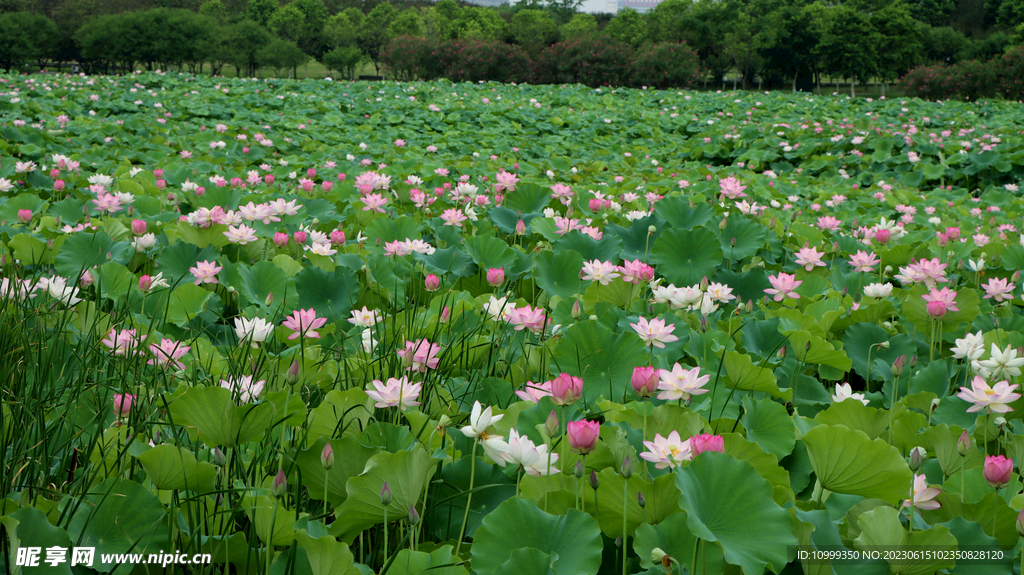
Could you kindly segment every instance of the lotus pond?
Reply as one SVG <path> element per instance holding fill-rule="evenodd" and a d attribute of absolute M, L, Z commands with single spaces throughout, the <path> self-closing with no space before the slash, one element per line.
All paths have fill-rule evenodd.
<path fill-rule="evenodd" d="M 109 556 L 127 553 L 207 553 L 212 563 L 169 572 L 333 574 L 511 574 L 1014 573 L 1020 563 L 1024 405 L 1018 386 L 1024 365 L 1023 204 L 1016 185 L 1024 175 L 1024 108 L 1012 102 L 956 103 L 739 92 L 714 93 L 481 84 L 245 80 L 150 73 L 120 77 L 6 76 L 0 89 L 0 447 L 0 563 L 14 571 L 19 549 L 41 548 L 39 564 L 25 573 L 149 573 L 166 571 Z M 91 566 L 45 562 L 46 548 L 95 548 Z M 887 552 L 870 560 L 830 560 L 812 551 Z M 945 550 L 988 554 L 974 561 L 920 552 Z"/>

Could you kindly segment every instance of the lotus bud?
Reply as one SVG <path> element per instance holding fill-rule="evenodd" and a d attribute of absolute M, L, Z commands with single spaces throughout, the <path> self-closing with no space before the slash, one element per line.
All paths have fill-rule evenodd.
<path fill-rule="evenodd" d="M 787 351 L 787 347 L 786 346 L 782 346 L 779 350 L 776 355 L 780 360 L 784 360 L 786 356 Z"/>
<path fill-rule="evenodd" d="M 265 299 L 265 306 L 268 307 L 272 304 L 273 300 L 273 292 L 269 292 L 266 298 Z"/>
<path fill-rule="evenodd" d="M 719 225 L 720 230 L 725 230 L 727 226 L 728 222 L 728 221 L 727 217 L 722 219 Z"/>
<path fill-rule="evenodd" d="M 590 485 L 595 491 L 600 487 L 600 482 L 596 472 L 592 470 L 590 476 Z"/>
<path fill-rule="evenodd" d="M 648 228 L 648 233 L 649 237 L 651 235 L 657 231 L 657 227 L 653 225 L 650 225 Z"/>
<path fill-rule="evenodd" d="M 903 354 L 897 358 L 892 365 L 892 376 L 899 377 L 902 373 L 907 361 L 906 354 Z"/>
<path fill-rule="evenodd" d="M 17 211 L 17 218 L 19 222 L 24 223 L 29 223 L 32 219 L 33 214 L 32 210 L 26 209 L 22 209 Z"/>
<path fill-rule="evenodd" d="M 622 463 L 621 470 L 621 474 L 625 479 L 629 479 L 632 474 L 633 468 L 631 460 L 627 455 Z"/>
<path fill-rule="evenodd" d="M 523 236 L 526 234 L 526 229 L 525 222 L 520 219 L 516 225 L 515 230 L 516 235 Z"/>
<path fill-rule="evenodd" d="M 909 458 L 909 466 L 912 471 L 916 473 L 921 467 L 927 457 L 927 453 L 923 447 L 917 446 L 911 450 Z"/>
<path fill-rule="evenodd" d="M 969 453 L 972 448 L 972 440 L 967 430 L 964 430 L 957 442 L 957 450 L 960 456 L 965 457 Z"/>
<path fill-rule="evenodd" d="M 730 246 L 733 248 L 735 248 L 737 241 L 736 237 L 732 237 L 730 241 Z"/>
<path fill-rule="evenodd" d="M 392 493 L 387 481 L 384 482 L 380 491 L 380 501 L 383 506 L 389 506 L 392 500 Z"/>
<path fill-rule="evenodd" d="M 774 228 L 776 225 L 776 219 L 774 215 L 770 220 L 769 224 L 769 228 Z"/>
<path fill-rule="evenodd" d="M 273 237 L 273 243 L 278 247 L 282 247 L 286 246 L 289 240 L 289 234 L 282 232 L 277 232 Z"/>
<path fill-rule="evenodd" d="M 489 286 L 496 287 L 502 285 L 505 279 L 504 267 L 499 268 L 490 268 L 486 273 L 486 280 Z"/>
<path fill-rule="evenodd" d="M 656 547 L 651 550 L 651 561 L 655 564 L 662 564 L 670 557 L 660 548 Z"/>
<path fill-rule="evenodd" d="M 1018 534 L 1022 537 L 1024 537 L 1024 508 L 1018 515 L 1016 521 L 1016 526 Z"/>
<path fill-rule="evenodd" d="M 300 366 L 298 360 L 293 360 L 286 374 L 286 383 L 293 384 L 299 381 L 300 370 Z"/>
<path fill-rule="evenodd" d="M 582 315 L 582 311 L 579 300 L 575 299 L 573 304 L 571 308 L 571 316 L 573 319 L 577 319 Z"/>
<path fill-rule="evenodd" d="M 434 274 L 430 274 L 425 277 L 424 286 L 427 291 L 430 292 L 436 291 L 440 285 L 440 281 L 438 277 Z"/>
<path fill-rule="evenodd" d="M 81 287 L 86 288 L 90 286 L 94 283 L 95 279 L 93 275 L 90 271 L 86 270 L 81 275 L 79 283 Z"/>
<path fill-rule="evenodd" d="M 620 536 L 617 536 L 614 543 L 616 548 L 621 548 L 623 543 L 621 534 Z"/>
<path fill-rule="evenodd" d="M 147 225 L 147 221 L 141 220 L 136 219 L 131 222 L 131 227 L 133 234 L 138 236 L 146 234 Z"/>
<path fill-rule="evenodd" d="M 640 491 L 639 493 L 638 491 L 638 504 L 641 508 L 645 508 L 646 504 L 646 500 Z"/>
<path fill-rule="evenodd" d="M 889 341 L 885 341 L 878 344 L 879 349 L 889 349 L 890 347 L 890 343 Z"/>
<path fill-rule="evenodd" d="M 560 431 L 559 419 L 554 409 L 552 410 L 549 415 L 545 423 L 545 430 L 548 437 L 555 437 Z"/>
<path fill-rule="evenodd" d="M 578 460 L 574 468 L 574 475 L 577 479 L 581 479 L 585 473 L 585 469 L 583 465 L 582 459 Z"/>
<path fill-rule="evenodd" d="M 702 292 L 706 292 L 708 288 L 709 282 L 707 276 L 704 276 L 701 281 L 699 285 L 700 291 Z"/>
<path fill-rule="evenodd" d="M 700 328 L 702 333 L 706 333 L 706 332 L 709 328 L 709 326 L 706 317 L 702 315 L 700 319 Z"/>
<path fill-rule="evenodd" d="M 214 447 L 211 453 L 215 464 L 219 466 L 224 466 L 226 463 L 226 459 L 225 455 L 222 450 L 218 447 Z"/>
<path fill-rule="evenodd" d="M 408 521 L 411 526 L 416 526 L 420 521 L 420 516 L 414 505 L 412 505 L 409 512 Z"/>
<path fill-rule="evenodd" d="M 308 233 L 304 231 L 296 231 L 293 235 L 294 241 L 299 244 L 305 244 L 308 238 Z"/>
<path fill-rule="evenodd" d="M 335 462 L 335 456 L 333 448 L 330 442 L 328 441 L 322 451 L 321 456 L 321 461 L 322 465 L 325 470 L 330 470 L 333 466 Z"/>
<path fill-rule="evenodd" d="M 150 275 L 147 274 L 140 277 L 138 282 L 138 286 L 141 291 L 149 291 L 152 286 L 152 279 Z"/>
<path fill-rule="evenodd" d="M 271 491 L 272 495 L 277 498 L 281 498 L 286 494 L 288 489 L 287 480 L 282 468 L 279 470 L 273 481 Z"/>
<path fill-rule="evenodd" d="M 440 323 L 445 323 L 449 322 L 451 309 L 450 306 L 445 306 L 442 311 L 439 319 Z"/>
<path fill-rule="evenodd" d="M 747 302 L 745 309 L 747 313 L 752 313 L 754 304 L 754 303 L 752 299 Z"/>

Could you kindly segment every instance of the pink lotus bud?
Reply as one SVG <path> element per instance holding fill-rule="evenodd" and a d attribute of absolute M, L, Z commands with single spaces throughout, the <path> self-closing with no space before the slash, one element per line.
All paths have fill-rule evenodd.
<path fill-rule="evenodd" d="M 345 181 L 347 177 L 345 173 L 338 173 L 337 175 L 337 179 L 339 182 L 343 182 Z"/>
<path fill-rule="evenodd" d="M 31 221 L 33 214 L 32 210 L 26 209 L 18 210 L 17 215 L 19 222 L 23 223 L 27 223 Z"/>
<path fill-rule="evenodd" d="M 891 232 L 887 229 L 880 229 L 875 232 L 874 236 L 874 240 L 880 244 L 884 244 L 888 242 L 891 238 Z"/>
<path fill-rule="evenodd" d="M 439 287 L 440 283 L 439 277 L 433 274 L 429 274 L 425 279 L 425 289 L 430 292 L 436 291 Z"/>
<path fill-rule="evenodd" d="M 79 281 L 79 285 L 83 288 L 86 288 L 90 286 L 94 283 L 95 279 L 93 275 L 90 271 L 86 270 L 82 274 Z"/>
<path fill-rule="evenodd" d="M 559 419 L 555 411 L 556 410 L 552 410 L 547 418 L 545 422 L 545 431 L 546 435 L 550 438 L 555 436 L 559 431 Z"/>
<path fill-rule="evenodd" d="M 251 149 L 247 146 L 244 146 L 242 150 L 243 152 L 243 154 L 249 154 L 250 150 Z"/>
<path fill-rule="evenodd" d="M 583 382 L 581 378 L 572 376 L 566 373 L 561 373 L 558 377 L 554 378 L 551 383 L 552 400 L 555 405 L 569 405 L 576 402 L 582 395 Z"/>
<path fill-rule="evenodd" d="M 120 418 L 127 417 L 129 414 L 136 396 L 128 394 L 115 394 L 113 401 L 113 411 L 116 416 Z"/>
<path fill-rule="evenodd" d="M 295 242 L 299 244 L 305 244 L 308 238 L 307 232 L 301 231 L 296 231 L 293 235 Z"/>
<path fill-rule="evenodd" d="M 196 195 L 200 197 L 205 194 L 205 187 L 197 187 L 196 191 Z"/>
<path fill-rule="evenodd" d="M 634 392 L 641 397 L 651 397 L 655 395 L 660 381 L 660 373 L 658 369 L 652 366 L 636 366 L 633 371 L 631 382 Z"/>
<path fill-rule="evenodd" d="M 588 201 L 589 208 L 592 212 L 596 212 L 602 209 L 604 205 L 601 199 L 593 198 Z"/>
<path fill-rule="evenodd" d="M 289 240 L 289 234 L 282 232 L 278 232 L 273 236 L 273 240 L 274 244 L 278 247 L 282 247 L 286 246 Z"/>
<path fill-rule="evenodd" d="M 452 187 L 450 183 L 446 182 L 443 184 L 443 188 L 445 192 L 450 191 Z"/>
<path fill-rule="evenodd" d="M 330 234 L 330 240 L 333 245 L 343 245 L 346 241 L 346 237 L 344 232 L 339 229 L 334 229 Z"/>
<path fill-rule="evenodd" d="M 600 424 L 595 421 L 581 420 L 579 421 L 569 422 L 567 426 L 567 435 L 570 447 L 581 454 L 585 454 L 593 451 L 597 446 L 600 435 Z"/>
<path fill-rule="evenodd" d="M 441 313 L 440 320 L 441 323 L 445 323 L 449 322 L 451 309 L 450 306 L 445 306 Z"/>
<path fill-rule="evenodd" d="M 361 195 L 368 195 L 372 190 L 373 189 L 371 185 L 367 184 L 364 184 L 359 186 L 359 191 Z"/>
<path fill-rule="evenodd" d="M 387 506 L 391 504 L 392 498 L 392 492 L 389 486 L 387 481 L 384 481 L 382 487 L 380 491 L 380 499 L 382 506 Z"/>
<path fill-rule="evenodd" d="M 239 187 L 242 185 L 243 181 L 240 177 L 234 177 L 230 179 L 230 183 L 231 187 Z"/>
<path fill-rule="evenodd" d="M 943 247 L 949 244 L 949 237 L 943 233 L 938 233 L 937 237 L 938 246 Z"/>
<path fill-rule="evenodd" d="M 322 451 L 321 456 L 321 463 L 325 470 L 329 470 L 333 467 L 335 460 L 335 456 L 333 448 L 329 441 L 328 441 Z"/>
<path fill-rule="evenodd" d="M 487 283 L 493 287 L 501 286 L 505 280 L 505 276 L 503 267 L 501 268 L 492 268 L 487 270 L 486 277 Z"/>
<path fill-rule="evenodd" d="M 326 180 L 321 183 L 321 190 L 324 192 L 329 192 L 333 187 L 333 182 L 327 181 Z"/>
<path fill-rule="evenodd" d="M 150 275 L 147 274 L 140 277 L 138 283 L 139 290 L 148 292 L 152 286 L 152 279 Z"/>
<path fill-rule="evenodd" d="M 273 185 L 275 180 L 274 176 L 271 174 L 267 174 L 264 176 L 264 180 L 267 185 Z"/>
<path fill-rule="evenodd" d="M 54 168 L 50 170 L 50 176 L 51 178 L 55 178 L 59 177 L 60 173 L 60 169 Z"/>
<path fill-rule="evenodd" d="M 285 378 L 287 383 L 292 384 L 299 382 L 300 370 L 300 366 L 298 360 L 293 360 L 293 362 L 289 368 L 286 374 Z"/>
<path fill-rule="evenodd" d="M 314 183 L 310 180 L 306 180 L 301 183 L 301 186 L 303 190 L 303 191 L 308 192 L 312 191 Z"/>
<path fill-rule="evenodd" d="M 907 361 L 906 354 L 903 354 L 897 358 L 892 365 L 892 372 L 893 376 L 899 377 L 902 373 Z"/>
<path fill-rule="evenodd" d="M 703 434 L 691 438 L 690 442 L 691 452 L 694 457 L 705 451 L 724 452 L 724 437 L 722 436 L 707 434 Z"/>
<path fill-rule="evenodd" d="M 269 292 L 266 298 L 265 299 L 265 306 L 268 307 L 272 305 L 273 301 L 273 292 Z"/>
<path fill-rule="evenodd" d="M 143 220 L 136 219 L 131 222 L 131 227 L 133 234 L 138 235 L 145 235 L 147 228 L 147 222 Z"/>
<path fill-rule="evenodd" d="M 959 227 L 947 227 L 945 232 L 948 237 L 952 240 L 958 240 L 961 235 L 961 231 Z"/>
<path fill-rule="evenodd" d="M 519 163 L 517 162 L 513 164 L 513 170 L 518 170 L 519 168 Z"/>
<path fill-rule="evenodd" d="M 287 480 L 282 468 L 280 469 L 274 478 L 271 489 L 272 495 L 276 498 L 281 498 L 286 494 L 288 490 Z"/>
<path fill-rule="evenodd" d="M 927 303 L 926 308 L 928 314 L 932 317 L 939 318 L 943 316 L 947 313 L 947 306 L 946 302 L 942 301 L 932 301 Z"/>
<path fill-rule="evenodd" d="M 524 221 L 520 219 L 517 224 L 515 230 L 516 234 L 521 236 L 525 235 L 526 231 L 526 227 Z"/>
<path fill-rule="evenodd" d="M 997 489 L 1009 483 L 1012 479 L 1013 461 L 1001 455 L 996 456 L 987 456 L 985 460 L 983 474 L 986 480 L 993 487 Z"/>
<path fill-rule="evenodd" d="M 316 173 L 316 169 L 312 168 L 308 168 L 306 173 L 308 178 L 312 179 L 316 177 L 317 171 Z"/>
<path fill-rule="evenodd" d="M 162 178 L 164 174 L 164 170 L 158 168 L 153 171 L 154 177 L 157 178 Z"/>
<path fill-rule="evenodd" d="M 65 189 L 65 183 L 63 180 L 57 179 L 54 183 L 53 187 L 54 191 L 61 191 Z"/>

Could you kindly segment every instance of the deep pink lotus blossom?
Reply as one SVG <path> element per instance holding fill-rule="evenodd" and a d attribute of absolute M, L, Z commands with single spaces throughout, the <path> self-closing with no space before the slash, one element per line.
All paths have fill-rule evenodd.
<path fill-rule="evenodd" d="M 582 397 L 583 382 L 580 377 L 571 376 L 566 373 L 562 373 L 557 377 L 550 381 L 550 389 L 553 402 L 556 405 L 570 405 L 574 403 Z"/>
<path fill-rule="evenodd" d="M 695 457 L 704 452 L 709 451 L 722 453 L 724 450 L 724 437 L 719 435 L 704 434 L 696 436 L 690 438 L 690 445 L 692 456 Z"/>
<path fill-rule="evenodd" d="M 137 399 L 137 395 L 127 394 L 115 394 L 113 401 L 113 413 L 119 418 L 123 418 L 128 416 L 135 400 Z"/>
<path fill-rule="evenodd" d="M 432 344 L 426 339 L 422 339 L 415 342 L 411 341 L 407 341 L 404 349 L 397 351 L 397 355 L 402 358 L 407 371 L 425 372 L 429 369 L 436 369 L 439 361 L 436 356 L 440 350 L 440 345 L 436 343 Z"/>
<path fill-rule="evenodd" d="M 574 450 L 582 454 L 589 453 L 596 449 L 600 435 L 600 425 L 597 421 L 581 420 L 567 423 L 567 435 L 570 447 Z"/>
<path fill-rule="evenodd" d="M 621 275 L 621 279 L 626 282 L 638 285 L 640 281 L 649 282 L 654 278 L 654 268 L 644 263 L 638 259 L 631 261 L 624 261 L 624 264 L 618 268 Z"/>
<path fill-rule="evenodd" d="M 285 319 L 283 323 L 284 327 L 294 330 L 294 333 L 288 336 L 289 341 L 300 337 L 309 338 L 320 338 L 321 336 L 316 330 L 323 326 L 327 321 L 326 317 L 317 317 L 315 310 L 311 308 L 303 310 L 301 309 L 294 311 L 292 315 Z"/>
<path fill-rule="evenodd" d="M 652 366 L 635 366 L 631 378 L 631 384 L 634 391 L 639 397 L 650 397 L 654 396 L 659 386 L 660 378 L 660 370 Z"/>
<path fill-rule="evenodd" d="M 1013 460 L 1001 455 L 989 456 L 985 458 L 983 474 L 987 482 L 993 487 L 997 489 L 1007 484 L 1011 481 L 1013 474 Z"/>
<path fill-rule="evenodd" d="M 524 390 L 518 390 L 515 392 L 519 397 L 525 401 L 538 402 L 544 397 L 551 396 L 552 394 L 551 390 L 552 382 L 551 380 L 541 383 L 535 383 L 531 381 L 528 381 Z"/>
<path fill-rule="evenodd" d="M 501 286 L 505 281 L 504 267 L 499 268 L 491 268 L 487 270 L 486 276 L 486 280 L 489 286 L 496 287 Z"/>
<path fill-rule="evenodd" d="M 544 309 L 539 306 L 534 308 L 526 304 L 526 306 L 514 308 L 510 313 L 508 319 L 509 323 L 514 325 L 516 331 L 521 331 L 527 329 L 535 333 L 539 333 L 544 330 L 547 320 Z"/>
<path fill-rule="evenodd" d="M 425 289 L 430 292 L 436 291 L 440 285 L 440 281 L 438 277 L 434 274 L 430 274 L 425 278 L 424 285 Z"/>
<path fill-rule="evenodd" d="M 949 311 L 955 312 L 959 310 L 955 302 L 957 292 L 951 291 L 947 288 L 940 290 L 933 288 L 929 294 L 925 294 L 921 296 L 927 303 L 927 312 L 930 316 L 938 318 L 944 316 Z"/>

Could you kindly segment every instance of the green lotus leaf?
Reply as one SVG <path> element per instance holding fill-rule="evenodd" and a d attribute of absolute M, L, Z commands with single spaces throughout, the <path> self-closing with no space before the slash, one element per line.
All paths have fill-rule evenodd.
<path fill-rule="evenodd" d="M 683 510 L 672 515 L 657 525 L 643 524 L 636 530 L 633 548 L 639 557 L 643 568 L 653 569 L 662 567 L 661 563 L 655 564 L 651 558 L 651 552 L 656 548 L 673 558 L 681 565 L 685 565 L 688 571 L 692 573 L 700 571 L 713 575 L 719 575 L 725 573 L 725 565 L 722 546 L 716 542 L 703 542 L 703 553 L 698 552 L 697 571 L 693 567 L 694 548 L 699 541 L 691 532 L 687 524 L 687 515 Z"/>
<path fill-rule="evenodd" d="M 820 425 L 807 431 L 802 438 L 806 446 L 816 475 L 823 488 L 833 492 L 881 499 L 897 505 L 909 495 L 913 476 L 906 462 L 897 449 L 880 439 L 872 440 L 863 432 L 841 425 Z"/>
<path fill-rule="evenodd" d="M 931 575 L 942 569 L 952 569 L 956 563 L 954 559 L 934 558 L 915 558 L 913 554 L 900 554 L 899 551 L 925 549 L 937 551 L 951 551 L 957 549 L 957 540 L 946 527 L 937 525 L 929 529 L 909 532 L 900 524 L 899 511 L 890 507 L 881 506 L 861 514 L 858 520 L 860 534 L 855 541 L 855 548 L 863 550 L 873 550 L 883 548 L 895 550 L 890 558 L 885 559 L 889 565 L 891 572 L 909 575 Z"/>
<path fill-rule="evenodd" d="M 689 286 L 697 284 L 705 277 L 712 277 L 718 267 L 722 264 L 723 252 L 717 235 L 707 228 L 696 228 L 691 230 L 674 227 L 662 233 L 655 245 L 652 254 L 652 261 L 659 265 L 658 271 L 663 274 L 669 282 L 679 287 Z"/>
<path fill-rule="evenodd" d="M 187 490 L 196 493 L 208 493 L 214 490 L 218 475 L 217 467 L 207 462 L 199 462 L 191 451 L 168 444 L 161 444 L 137 456 L 147 474 L 147 478 L 159 489 L 170 490 Z"/>

